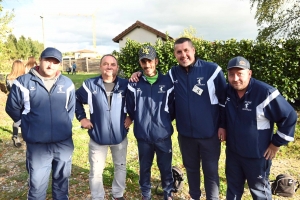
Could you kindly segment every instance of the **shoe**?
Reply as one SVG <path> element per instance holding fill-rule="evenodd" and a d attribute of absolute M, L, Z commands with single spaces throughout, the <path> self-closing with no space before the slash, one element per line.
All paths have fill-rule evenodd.
<path fill-rule="evenodd" d="M 112 200 L 125 200 L 125 198 L 123 197 L 117 197 L 119 198 L 112 197 Z"/>
<path fill-rule="evenodd" d="M 142 196 L 142 200 L 151 200 L 151 198 Z"/>

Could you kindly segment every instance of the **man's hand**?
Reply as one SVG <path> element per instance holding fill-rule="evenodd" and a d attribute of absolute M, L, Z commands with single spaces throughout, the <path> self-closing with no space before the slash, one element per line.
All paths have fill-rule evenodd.
<path fill-rule="evenodd" d="M 142 73 L 140 72 L 134 72 L 131 76 L 129 80 L 129 82 L 138 82 L 139 81 L 139 77 L 140 77 Z"/>
<path fill-rule="evenodd" d="M 126 129 L 128 129 L 132 123 L 132 121 L 129 116 L 127 116 L 124 122 L 124 125 Z"/>
<path fill-rule="evenodd" d="M 264 154 L 265 159 L 268 160 L 273 160 L 271 159 L 275 158 L 276 154 L 278 151 L 280 147 L 278 147 L 274 145 L 271 143 L 270 143 L 269 147 L 267 149 Z"/>
<path fill-rule="evenodd" d="M 226 130 L 223 128 L 219 128 L 218 131 L 218 137 L 220 141 L 221 142 L 226 141 Z"/>
<path fill-rule="evenodd" d="M 92 129 L 93 128 L 93 124 L 91 123 L 89 119 L 85 118 L 80 121 L 81 125 L 81 128 L 88 129 Z"/>

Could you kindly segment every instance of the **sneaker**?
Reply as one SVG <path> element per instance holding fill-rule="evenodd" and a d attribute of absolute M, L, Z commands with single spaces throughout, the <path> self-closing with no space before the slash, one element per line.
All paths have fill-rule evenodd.
<path fill-rule="evenodd" d="M 151 200 L 151 198 L 142 196 L 142 200 Z"/>
<path fill-rule="evenodd" d="M 112 197 L 112 200 L 125 200 L 125 198 L 123 197 L 117 197 L 119 198 Z"/>

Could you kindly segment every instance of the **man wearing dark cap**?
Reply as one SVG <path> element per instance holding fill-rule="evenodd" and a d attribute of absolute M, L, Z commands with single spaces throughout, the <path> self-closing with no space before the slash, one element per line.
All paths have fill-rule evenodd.
<path fill-rule="evenodd" d="M 175 106 L 176 116 L 176 125 L 178 133 L 178 142 L 182 156 L 183 164 L 186 169 L 189 188 L 189 193 L 192 200 L 199 200 L 201 196 L 200 183 L 201 185 L 201 176 L 200 169 L 204 170 L 203 171 L 206 200 L 214 200 L 219 199 L 219 184 L 218 163 L 220 155 L 221 142 L 226 141 L 225 120 L 225 113 L 226 81 L 223 73 L 221 67 L 214 63 L 202 60 L 196 57 L 196 51 L 191 40 L 188 38 L 183 37 L 177 39 L 174 43 L 174 52 L 178 65 L 174 66 L 170 69 L 168 74 L 171 78 L 174 85 Z M 133 76 L 130 80 L 135 81 L 139 77 Z"/>
<path fill-rule="evenodd" d="M 251 77 L 250 63 L 243 57 L 239 56 L 230 60 L 227 67 L 228 71 L 228 81 L 229 83 L 227 91 L 226 109 L 227 137 L 226 159 L 227 199 L 241 199 L 244 191 L 244 186 L 246 179 L 253 199 L 272 199 L 272 196 L 269 181 L 269 176 L 272 158 L 275 158 L 280 146 L 284 145 L 294 140 L 294 134 L 297 117 L 296 113 L 292 106 L 287 102 L 277 89 L 263 82 L 257 80 Z M 277 131 L 274 135 L 274 122 L 277 126 Z"/>
<path fill-rule="evenodd" d="M 139 182 L 143 200 L 151 200 L 151 186 L 150 182 L 151 176 L 151 168 L 155 152 L 157 157 L 157 162 L 161 175 L 161 181 L 164 194 L 164 200 L 169 200 L 173 199 L 172 194 L 173 185 L 172 168 L 172 145 L 171 136 L 173 132 L 172 120 L 174 119 L 174 99 L 173 84 L 169 76 L 161 74 L 156 68 L 158 64 L 158 60 L 155 49 L 151 46 L 144 46 L 138 51 L 139 61 L 143 71 L 139 82 L 135 83 L 129 83 L 128 87 L 128 91 L 126 99 L 126 105 L 127 111 L 131 120 L 134 120 L 134 134 L 137 140 L 138 145 L 140 172 L 140 177 Z"/>
<path fill-rule="evenodd" d="M 15 122 L 21 121 L 22 136 L 27 145 L 26 154 L 26 165 L 29 175 L 28 186 L 29 184 L 28 200 L 35 200 L 46 199 L 46 193 L 49 180 L 49 176 L 52 170 L 52 198 L 58 200 L 64 200 L 68 199 L 69 177 L 71 173 L 71 160 L 74 147 L 72 137 L 72 121 L 74 116 L 75 106 L 75 94 L 74 85 L 71 80 L 60 73 L 59 68 L 62 59 L 62 55 L 60 51 L 54 48 L 48 47 L 41 53 L 40 60 L 40 65 L 33 68 L 26 74 L 17 78 L 12 87 L 6 103 L 6 111 L 13 120 Z"/>

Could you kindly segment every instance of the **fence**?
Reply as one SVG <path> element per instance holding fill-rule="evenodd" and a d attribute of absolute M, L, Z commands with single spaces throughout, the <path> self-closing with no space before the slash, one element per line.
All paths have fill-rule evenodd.
<path fill-rule="evenodd" d="M 76 71 L 79 72 L 90 72 L 95 73 L 99 72 L 100 60 L 101 59 L 89 58 L 82 58 L 78 59 L 71 58 L 67 59 L 64 59 L 62 62 L 62 69 L 63 71 L 67 71 L 68 68 L 72 67 L 72 63 L 75 61 L 77 68 L 76 66 Z"/>

